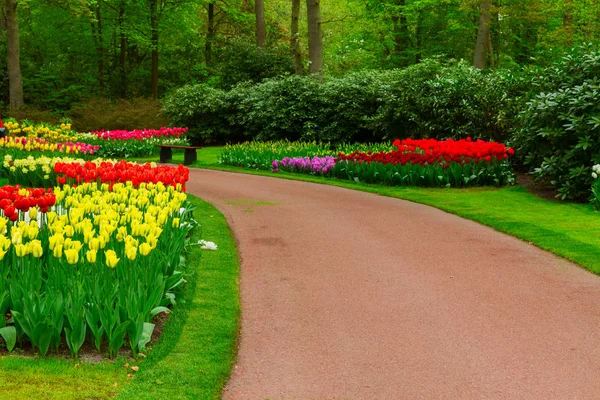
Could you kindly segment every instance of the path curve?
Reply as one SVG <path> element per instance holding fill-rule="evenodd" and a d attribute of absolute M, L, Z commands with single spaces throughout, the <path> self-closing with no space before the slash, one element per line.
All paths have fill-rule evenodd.
<path fill-rule="evenodd" d="M 566 261 L 519 240 L 433 208 L 396 199 L 325 185 L 216 171 L 192 170 L 188 191 L 214 204 L 227 218 L 238 242 L 241 260 L 242 329 L 238 360 L 223 398 L 239 400 L 394 399 L 600 399 L 600 279 Z"/>

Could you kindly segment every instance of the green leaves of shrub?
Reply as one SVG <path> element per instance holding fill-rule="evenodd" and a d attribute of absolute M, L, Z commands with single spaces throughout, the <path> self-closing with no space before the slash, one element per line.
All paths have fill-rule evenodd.
<path fill-rule="evenodd" d="M 543 92 L 530 101 L 520 117 L 522 128 L 515 136 L 515 145 L 518 154 L 526 155 L 524 162 L 538 179 L 547 181 L 554 185 L 560 199 L 586 199 L 590 194 L 590 187 L 592 183 L 591 166 L 600 160 L 600 51 L 591 47 L 585 46 L 570 51 L 554 66 L 545 70 L 536 81 Z"/>
<path fill-rule="evenodd" d="M 341 77 L 330 77 L 322 84 L 310 77 L 294 76 L 264 80 L 257 84 L 240 84 L 228 90 L 216 89 L 207 85 L 186 86 L 173 92 L 164 102 L 165 112 L 175 124 L 191 127 L 189 134 L 198 141 L 209 142 L 237 141 L 241 139 L 278 140 L 329 141 L 333 143 L 377 141 L 408 137 L 459 138 L 471 137 L 503 141 L 511 134 L 514 120 L 523 105 L 525 94 L 530 90 L 532 73 L 525 71 L 502 70 L 480 71 L 464 63 L 443 63 L 437 60 L 426 60 L 403 70 L 367 71 L 352 72 Z"/>

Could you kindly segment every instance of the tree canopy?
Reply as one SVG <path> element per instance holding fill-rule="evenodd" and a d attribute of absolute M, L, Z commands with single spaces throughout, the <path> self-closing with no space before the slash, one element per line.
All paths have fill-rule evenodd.
<path fill-rule="evenodd" d="M 42 109 L 67 110 L 77 103 L 97 98 L 161 97 L 173 89 L 189 83 L 206 83 L 222 89 L 244 81 L 257 82 L 267 77 L 315 72 L 327 78 L 358 70 L 404 68 L 428 58 L 463 59 L 481 68 L 507 68 L 548 64 L 568 47 L 586 42 L 598 43 L 600 34 L 600 3 L 594 0 L 389 0 L 260 0 L 10 0 L 3 0 L 0 24 L 0 52 L 8 57 L 0 57 L 0 109 L 7 107 L 14 93 L 9 88 L 9 76 L 17 76 L 15 68 L 9 68 L 16 46 L 21 51 L 19 56 L 24 102 Z"/>

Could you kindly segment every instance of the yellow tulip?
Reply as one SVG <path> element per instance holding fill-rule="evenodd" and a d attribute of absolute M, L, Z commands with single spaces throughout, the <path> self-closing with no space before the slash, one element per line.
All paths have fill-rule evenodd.
<path fill-rule="evenodd" d="M 129 260 L 133 261 L 136 259 L 137 253 L 137 247 L 133 246 L 127 246 L 125 250 L 126 255 Z"/>
<path fill-rule="evenodd" d="M 142 243 L 139 247 L 139 252 L 144 256 L 148 256 L 150 253 L 152 249 L 151 245 L 147 243 Z"/>
<path fill-rule="evenodd" d="M 95 263 L 97 258 L 97 251 L 93 249 L 91 249 L 86 252 L 86 258 L 89 263 Z"/>
<path fill-rule="evenodd" d="M 7 252 L 7 251 L 0 249 L 0 260 L 2 260 Z"/>
<path fill-rule="evenodd" d="M 120 259 L 116 255 L 115 251 L 113 250 L 107 250 L 106 252 L 105 250 L 106 261 L 106 265 L 110 268 L 115 268 L 118 263 Z"/>
<path fill-rule="evenodd" d="M 29 209 L 29 217 L 33 220 L 37 220 L 38 213 L 37 208 L 33 207 Z"/>
<path fill-rule="evenodd" d="M 75 233 L 75 227 L 74 229 L 72 225 L 66 225 L 65 228 L 65 235 L 68 237 L 73 237 L 73 236 Z"/>
<path fill-rule="evenodd" d="M 43 249 L 40 240 L 33 240 L 27 244 L 30 246 L 30 251 L 32 255 L 36 258 L 40 258 L 43 254 Z"/>
<path fill-rule="evenodd" d="M 18 244 L 16 245 L 15 246 L 15 252 L 17 257 L 23 257 L 29 254 L 29 247 L 26 245 L 22 244 Z"/>
<path fill-rule="evenodd" d="M 175 228 L 179 228 L 180 222 L 180 218 L 174 218 L 172 223 L 172 227 Z"/>
<path fill-rule="evenodd" d="M 73 265 L 77 263 L 79 259 L 79 253 L 76 249 L 72 248 L 74 249 L 68 249 L 64 251 L 65 258 L 67 259 L 68 264 Z"/>
<path fill-rule="evenodd" d="M 0 236 L 0 250 L 7 251 L 11 244 L 11 240 L 6 237 L 7 236 L 1 235 Z"/>
<path fill-rule="evenodd" d="M 56 244 L 56 245 L 53 250 L 53 256 L 56 258 L 61 258 L 63 253 L 63 248 L 62 244 Z"/>

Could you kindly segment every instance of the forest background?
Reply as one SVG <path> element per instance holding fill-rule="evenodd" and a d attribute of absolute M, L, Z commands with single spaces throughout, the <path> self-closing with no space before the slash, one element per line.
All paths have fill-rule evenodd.
<path fill-rule="evenodd" d="M 429 58 L 447 61 L 462 60 L 479 68 L 520 69 L 524 67 L 549 65 L 569 47 L 584 43 L 597 43 L 600 35 L 600 3 L 596 0 L 307 0 L 77 0 L 4 0 L 0 22 L 0 53 L 9 55 L 0 59 L 0 113 L 7 114 L 12 103 L 14 116 L 38 119 L 67 116 L 92 116 L 108 110 L 117 99 L 136 99 L 130 108 L 134 125 L 145 117 L 148 124 L 166 122 L 156 117 L 161 105 L 148 99 L 159 99 L 186 84 L 202 84 L 221 89 L 228 89 L 241 82 L 256 82 L 277 76 L 315 72 L 325 79 L 360 70 L 383 70 L 407 67 Z M 9 90 L 9 63 L 15 63 L 14 39 L 18 42 L 22 94 Z M 128 109 L 127 104 L 121 103 L 120 109 Z M 309 28 L 311 18 L 316 24 Z"/>

